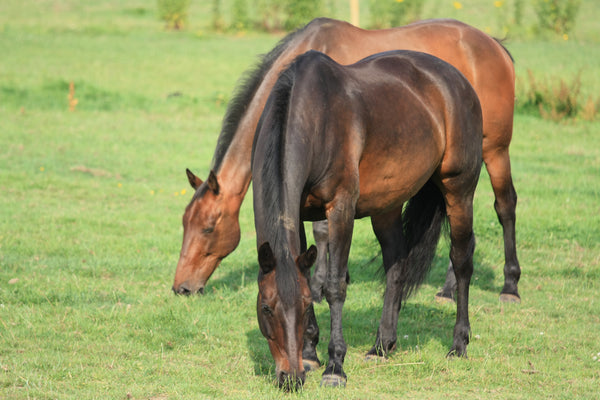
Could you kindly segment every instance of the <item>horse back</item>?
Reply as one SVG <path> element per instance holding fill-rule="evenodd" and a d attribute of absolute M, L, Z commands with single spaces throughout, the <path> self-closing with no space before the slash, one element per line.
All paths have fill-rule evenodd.
<path fill-rule="evenodd" d="M 312 49 L 324 52 L 340 64 L 350 64 L 375 53 L 399 49 L 417 51 L 431 54 L 453 65 L 467 78 L 477 93 L 481 103 L 484 122 L 484 135 L 498 146 L 508 146 L 511 139 L 514 99 L 515 74 L 512 58 L 508 52 L 499 42 L 476 28 L 452 19 L 436 19 L 420 21 L 401 27 L 379 30 L 365 30 L 342 21 L 321 18 L 315 20 L 308 25 L 292 47 L 299 53 Z"/>
<path fill-rule="evenodd" d="M 445 154 L 459 146 L 474 147 L 465 150 L 475 155 L 481 153 L 481 112 L 476 94 L 463 75 L 448 63 L 426 54 L 406 51 L 393 51 L 372 56 L 350 66 L 341 66 L 325 55 L 317 52 L 310 52 L 300 57 L 294 64 L 297 73 L 290 100 L 285 142 L 289 149 L 287 157 L 311 166 L 307 178 L 311 193 L 308 197 L 309 204 L 319 198 L 322 205 L 335 197 L 333 180 L 356 181 L 360 195 L 356 215 L 371 213 L 376 202 L 381 212 L 407 200 L 439 169 L 445 157 L 451 170 L 459 170 L 467 160 L 451 159 Z"/>

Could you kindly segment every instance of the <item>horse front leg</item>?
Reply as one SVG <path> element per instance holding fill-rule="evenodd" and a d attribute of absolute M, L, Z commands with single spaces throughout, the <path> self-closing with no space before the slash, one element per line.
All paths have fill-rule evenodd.
<path fill-rule="evenodd" d="M 329 361 L 323 375 L 321 385 L 334 387 L 346 385 L 347 377 L 343 369 L 343 365 L 347 349 L 343 335 L 342 322 L 342 311 L 345 300 L 348 281 L 347 265 L 353 230 L 356 200 L 358 196 L 344 196 L 334 201 L 327 210 L 329 245 L 329 260 L 324 288 L 324 293 L 330 309 L 330 326 L 331 336 L 328 348 Z"/>
<path fill-rule="evenodd" d="M 313 222 L 313 235 L 317 248 L 317 259 L 315 263 L 313 275 L 309 278 L 309 283 L 314 301 L 319 302 L 322 300 L 323 292 L 323 287 L 326 279 L 328 260 L 328 227 L 327 220 Z M 312 304 L 307 312 L 307 327 L 304 334 L 303 359 L 303 364 L 306 371 L 310 371 L 318 369 L 321 365 L 316 349 L 319 339 L 319 329 L 315 314 L 313 305 Z"/>

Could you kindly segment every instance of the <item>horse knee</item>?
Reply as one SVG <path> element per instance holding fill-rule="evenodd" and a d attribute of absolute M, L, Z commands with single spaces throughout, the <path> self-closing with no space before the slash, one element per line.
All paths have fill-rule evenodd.
<path fill-rule="evenodd" d="M 327 281 L 323 288 L 324 295 L 328 303 L 331 304 L 337 302 L 343 302 L 345 301 L 347 285 L 347 279 L 348 275 L 344 274 L 343 276 L 338 279 L 330 280 Z"/>

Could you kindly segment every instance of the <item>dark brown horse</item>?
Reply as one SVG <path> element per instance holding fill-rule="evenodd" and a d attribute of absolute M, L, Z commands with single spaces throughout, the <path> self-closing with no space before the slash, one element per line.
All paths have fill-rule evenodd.
<path fill-rule="evenodd" d="M 502 301 L 519 301 L 518 282 L 521 272 L 517 257 L 515 241 L 515 219 L 516 193 L 513 187 L 508 149 L 512 135 L 514 96 L 514 68 L 509 54 L 498 42 L 479 30 L 455 20 L 428 20 L 393 29 L 369 31 L 357 28 L 345 22 L 321 18 L 313 21 L 304 28 L 285 37 L 262 61 L 256 70 L 251 72 L 229 105 L 212 163 L 212 171 L 205 183 L 188 171 L 188 179 L 196 191 L 183 216 L 184 233 L 182 246 L 173 286 L 175 292 L 181 294 L 202 292 L 207 281 L 222 259 L 236 248 L 240 236 L 238 216 L 240 207 L 251 180 L 250 163 L 251 147 L 257 123 L 267 98 L 280 72 L 297 56 L 311 49 L 322 51 L 341 64 L 349 64 L 377 52 L 399 49 L 415 50 L 432 54 L 448 62 L 460 70 L 470 82 L 479 96 L 482 108 L 484 132 L 483 145 L 483 158 L 489 174 L 496 199 L 495 208 L 504 231 L 505 263 L 504 271 L 505 281 L 500 295 Z M 449 268 L 446 283 L 439 295 L 448 298 L 453 296 L 456 282 L 451 268 Z M 322 263 L 318 263 L 317 273 L 323 270 Z"/>
<path fill-rule="evenodd" d="M 442 60 L 424 53 L 408 51 L 393 51 L 374 55 L 349 66 L 341 66 L 322 53 L 309 50 L 282 73 L 269 97 L 257 128 L 252 159 L 254 206 L 259 265 L 257 313 L 260 327 L 275 360 L 279 384 L 288 389 L 303 383 L 305 376 L 303 362 L 304 332 L 314 323 L 310 296 L 316 285 L 323 289 L 331 313 L 331 338 L 329 344 L 329 361 L 323 375 L 323 385 L 345 385 L 346 377 L 343 368 L 346 346 L 342 332 L 342 308 L 346 297 L 347 267 L 354 219 L 369 216 L 382 250 L 386 281 L 383 310 L 375 344 L 369 354 L 384 355 L 394 347 L 401 303 L 423 280 L 434 256 L 443 220 L 448 216 L 451 242 L 450 256 L 457 280 L 457 313 L 453 344 L 449 354 L 465 355 L 469 339 L 468 296 L 475 242 L 473 232 L 473 198 L 481 168 L 482 116 L 479 100 L 471 85 L 458 70 Z M 317 254 L 313 246 L 307 252 L 302 220 L 318 221 L 326 218 L 328 222 L 329 262 L 321 282 L 313 282 L 307 273 Z"/>

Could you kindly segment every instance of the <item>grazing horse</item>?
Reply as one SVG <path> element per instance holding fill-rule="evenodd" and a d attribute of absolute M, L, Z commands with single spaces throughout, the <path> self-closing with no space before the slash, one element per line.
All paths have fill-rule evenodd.
<path fill-rule="evenodd" d="M 183 216 L 183 241 L 172 290 L 180 295 L 201 292 L 220 261 L 235 249 L 240 239 L 239 210 L 250 183 L 251 148 L 257 124 L 267 98 L 280 72 L 297 56 L 311 49 L 324 52 L 340 64 L 351 64 L 369 55 L 384 51 L 400 49 L 420 51 L 434 55 L 455 66 L 469 81 L 479 96 L 483 115 L 483 156 L 495 195 L 495 208 L 504 233 L 505 264 L 504 269 L 505 282 L 499 298 L 503 301 L 520 301 L 517 285 L 521 271 L 517 257 L 515 239 L 515 210 L 517 197 L 512 182 L 509 154 L 509 146 L 512 135 L 514 100 L 514 69 L 510 55 L 503 46 L 486 34 L 466 24 L 453 20 L 427 20 L 397 28 L 381 30 L 364 30 L 341 21 L 318 18 L 302 29 L 288 35 L 270 52 L 240 86 L 227 109 L 208 179 L 204 182 L 188 170 L 188 180 L 196 191 Z M 456 282 L 450 265 L 444 287 L 438 295 L 445 298 L 453 298 Z M 318 261 L 316 270 L 320 273 L 325 268 Z M 317 231 L 315 237 L 324 236 Z M 326 254 L 320 251 L 320 259 Z"/>
<path fill-rule="evenodd" d="M 424 279 L 434 256 L 442 223 L 447 215 L 451 241 L 450 255 L 457 281 L 457 315 L 451 354 L 465 356 L 469 339 L 468 294 L 473 267 L 473 199 L 482 163 L 482 114 L 479 100 L 471 85 L 458 70 L 442 60 L 424 53 L 408 51 L 392 51 L 374 55 L 349 66 L 342 66 L 320 52 L 310 51 L 299 57 L 282 73 L 269 97 L 258 125 L 252 152 L 253 195 L 259 266 L 257 311 L 260 329 L 267 340 L 276 364 L 276 376 L 281 387 L 292 389 L 305 382 L 305 368 L 303 362 L 304 332 L 316 323 L 311 306 L 311 292 L 315 286 L 322 287 L 330 309 L 331 337 L 328 348 L 329 361 L 323 375 L 322 385 L 345 386 L 346 378 L 343 368 L 346 346 L 342 332 L 342 310 L 345 299 L 348 273 L 347 264 L 355 218 L 370 216 L 374 232 L 381 246 L 386 280 L 383 309 L 376 342 L 368 354 L 383 356 L 395 346 L 400 304 Z M 328 223 L 329 261 L 321 283 L 309 277 L 309 269 L 316 256 L 314 246 L 307 250 L 302 220 L 320 221 L 326 218 Z"/>

